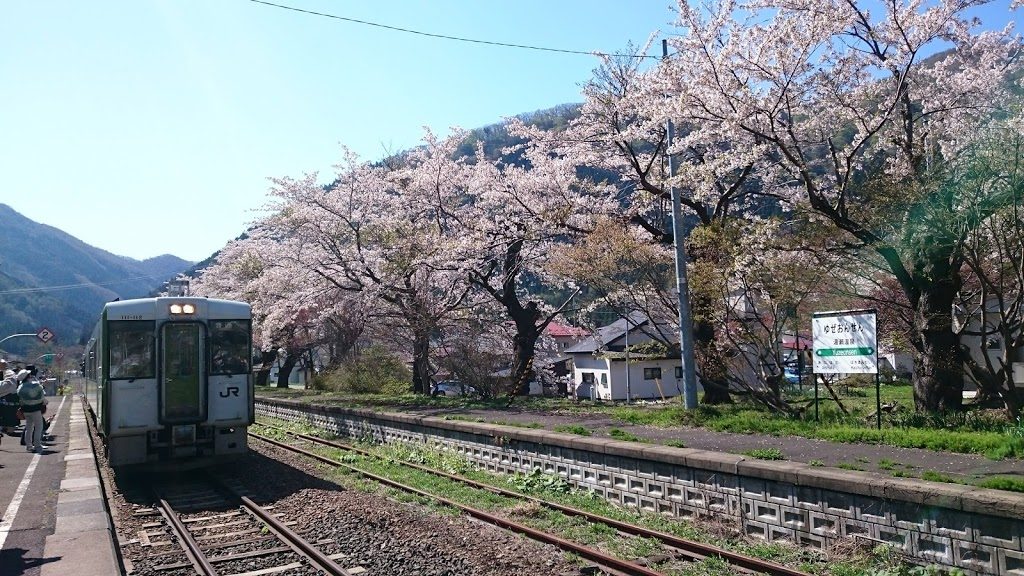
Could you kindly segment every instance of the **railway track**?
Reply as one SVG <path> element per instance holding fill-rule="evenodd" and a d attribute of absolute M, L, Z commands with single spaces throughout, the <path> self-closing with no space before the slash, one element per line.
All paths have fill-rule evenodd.
<path fill-rule="evenodd" d="M 177 576 L 181 574 L 200 574 L 206 576 L 252 576 L 268 574 L 353 576 L 365 573 L 362 568 L 346 569 L 337 563 L 347 555 L 327 552 L 335 542 L 330 539 L 309 540 L 291 528 L 296 522 L 278 518 L 270 507 L 261 506 L 224 481 L 208 476 L 199 479 L 177 480 L 173 483 L 153 483 L 148 486 L 152 493 L 153 506 L 136 510 L 138 516 L 152 519 L 138 535 L 139 542 L 147 554 L 133 562 L 133 574 L 157 574 L 163 576 Z"/>
<path fill-rule="evenodd" d="M 495 494 L 522 501 L 610 527 L 622 534 L 655 540 L 664 547 L 665 554 L 652 560 L 663 561 L 669 558 L 698 561 L 713 557 L 726 562 L 738 572 L 770 574 L 774 576 L 808 576 L 804 572 L 779 564 L 763 560 L 618 520 L 465 478 L 408 462 L 401 462 L 404 466 Z M 646 566 L 615 557 L 601 551 L 466 505 L 371 473 L 313 452 L 251 432 L 252 437 L 290 451 L 298 453 L 335 467 L 345 468 L 377 482 L 457 508 L 476 518 L 550 544 L 588 559 L 612 574 L 654 576 L 662 574 Z M 302 441 L 372 457 L 377 456 L 353 446 L 279 428 L 267 426 Z"/>

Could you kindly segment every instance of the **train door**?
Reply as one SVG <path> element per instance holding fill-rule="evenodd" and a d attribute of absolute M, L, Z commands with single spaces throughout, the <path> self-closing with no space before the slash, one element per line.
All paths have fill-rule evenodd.
<path fill-rule="evenodd" d="M 204 344 L 205 336 L 203 324 L 191 322 L 171 322 L 163 325 L 160 332 L 161 362 L 161 398 L 160 417 L 163 424 L 196 424 L 206 419 L 207 411 L 207 401 Z"/>

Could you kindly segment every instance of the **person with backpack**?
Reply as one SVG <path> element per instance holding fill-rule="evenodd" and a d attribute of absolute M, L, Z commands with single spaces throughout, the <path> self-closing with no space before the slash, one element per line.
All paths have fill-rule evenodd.
<path fill-rule="evenodd" d="M 26 444 L 26 450 L 30 452 L 42 453 L 43 449 L 42 439 L 44 427 L 44 421 L 43 416 L 45 412 L 47 401 L 43 387 L 34 377 L 37 373 L 34 366 L 30 365 L 25 369 L 19 372 L 17 377 L 20 382 L 17 392 L 23 414 L 26 422 L 25 426 L 24 437 Z"/>

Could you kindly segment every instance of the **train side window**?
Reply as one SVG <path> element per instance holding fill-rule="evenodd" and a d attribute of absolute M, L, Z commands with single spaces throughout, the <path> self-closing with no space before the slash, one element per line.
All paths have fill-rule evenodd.
<path fill-rule="evenodd" d="M 249 372 L 250 354 L 250 320 L 216 320 L 209 323 L 211 363 L 211 374 L 244 374 Z"/>
<path fill-rule="evenodd" d="M 151 321 L 112 321 L 108 323 L 109 333 L 109 354 L 108 362 L 111 379 L 118 379 L 155 378 L 155 346 L 154 337 L 155 323 Z"/>

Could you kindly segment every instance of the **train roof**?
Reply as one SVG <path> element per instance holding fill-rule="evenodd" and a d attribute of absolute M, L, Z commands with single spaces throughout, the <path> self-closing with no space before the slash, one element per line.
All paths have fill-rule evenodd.
<path fill-rule="evenodd" d="M 192 304 L 195 308 L 195 317 L 225 319 L 249 319 L 251 315 L 251 306 L 246 302 L 199 297 L 154 297 L 114 301 L 104 305 L 104 312 L 109 320 L 137 320 L 164 319 L 172 317 L 171 306 L 175 304 Z"/>

